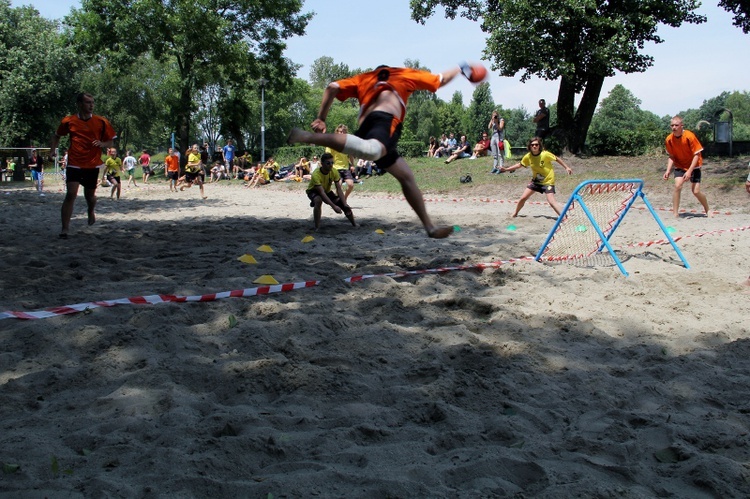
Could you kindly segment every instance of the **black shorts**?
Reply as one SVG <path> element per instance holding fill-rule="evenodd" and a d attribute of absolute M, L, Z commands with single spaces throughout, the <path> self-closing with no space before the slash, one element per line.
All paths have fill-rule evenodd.
<path fill-rule="evenodd" d="M 538 193 L 545 194 L 549 193 L 554 194 L 556 193 L 554 185 L 544 185 L 534 182 L 530 182 L 526 187 Z"/>
<path fill-rule="evenodd" d="M 354 180 L 351 172 L 349 168 L 345 168 L 347 169 L 337 169 L 342 181 L 350 180 Z"/>
<path fill-rule="evenodd" d="M 84 168 L 66 167 L 66 182 L 69 183 L 73 182 L 78 183 L 86 189 L 96 189 L 99 178 L 99 168 Z"/>
<path fill-rule="evenodd" d="M 692 173 L 689 180 L 693 183 L 700 183 L 702 176 L 701 172 L 701 168 L 695 168 Z M 675 168 L 674 172 L 675 179 L 676 178 L 684 177 L 686 170 L 676 169 Z"/>
<path fill-rule="evenodd" d="M 385 169 L 394 164 L 400 156 L 397 150 L 397 145 L 402 133 L 402 123 L 399 123 L 393 134 L 390 133 L 392 123 L 394 118 L 392 114 L 379 111 L 372 111 L 365 119 L 354 135 L 366 140 L 371 139 L 375 139 L 382 143 L 386 149 L 386 154 L 375 162 L 378 167 Z"/>
<path fill-rule="evenodd" d="M 185 181 L 189 183 L 193 183 L 200 175 L 200 173 L 196 172 L 186 172 L 185 175 Z"/>
<path fill-rule="evenodd" d="M 351 213 L 351 209 L 332 191 L 325 193 L 331 201 L 336 205 L 343 210 L 345 214 Z M 314 201 L 316 197 L 321 197 L 317 189 L 306 190 L 307 195 L 310 200 L 310 207 L 314 207 L 315 205 Z"/>
<path fill-rule="evenodd" d="M 178 180 L 179 174 L 179 172 L 177 171 L 168 171 L 167 174 L 167 178 L 171 180 Z"/>
<path fill-rule="evenodd" d="M 120 177 L 115 175 L 109 174 L 106 175 L 107 180 L 111 183 L 120 183 Z"/>

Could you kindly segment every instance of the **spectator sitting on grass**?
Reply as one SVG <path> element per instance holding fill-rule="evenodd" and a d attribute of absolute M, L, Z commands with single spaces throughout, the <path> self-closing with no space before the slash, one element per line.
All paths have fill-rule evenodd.
<path fill-rule="evenodd" d="M 461 140 L 454 152 L 451 155 L 445 162 L 447 164 L 457 159 L 466 158 L 470 157 L 471 146 L 467 140 L 465 135 L 461 135 Z"/>
<path fill-rule="evenodd" d="M 475 159 L 478 157 L 483 157 L 488 155 L 490 148 L 490 140 L 487 133 L 485 131 L 482 135 L 481 140 L 475 145 L 473 150 L 473 154 L 470 159 Z"/>

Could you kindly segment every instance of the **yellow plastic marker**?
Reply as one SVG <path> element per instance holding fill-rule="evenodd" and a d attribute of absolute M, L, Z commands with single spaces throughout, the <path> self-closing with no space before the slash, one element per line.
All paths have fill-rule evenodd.
<path fill-rule="evenodd" d="M 263 245 L 259 247 L 258 246 L 257 250 L 263 252 L 269 253 L 273 253 L 273 249 L 269 246 L 267 245 Z"/>
<path fill-rule="evenodd" d="M 314 241 L 314 237 L 307 235 L 300 241 L 303 243 L 308 243 Z"/>
<path fill-rule="evenodd" d="M 238 260 L 244 263 L 251 264 L 257 264 L 257 260 L 251 255 L 250 254 L 246 254 L 239 257 L 238 256 Z"/>
<path fill-rule="evenodd" d="M 279 284 L 279 282 L 270 275 L 262 275 L 254 281 L 253 282 L 257 284 L 274 285 Z"/>
<path fill-rule="evenodd" d="M 376 229 L 375 232 L 379 234 L 386 234 L 384 233 L 386 232 L 381 229 Z"/>

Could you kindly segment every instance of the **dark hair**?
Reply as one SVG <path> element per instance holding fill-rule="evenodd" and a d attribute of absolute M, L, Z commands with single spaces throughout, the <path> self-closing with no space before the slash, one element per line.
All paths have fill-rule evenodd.
<path fill-rule="evenodd" d="M 85 92 L 81 92 L 76 95 L 76 103 L 82 103 L 84 98 L 85 97 L 89 97 L 93 99 L 93 95 L 92 95 L 89 93 Z"/>
<path fill-rule="evenodd" d="M 544 149 L 544 145 L 543 140 L 541 137 L 535 136 L 528 140 L 527 145 L 527 150 L 531 151 L 531 143 L 534 142 L 538 142 L 540 146 L 539 149 L 540 153 Z"/>
<path fill-rule="evenodd" d="M 333 155 L 330 153 L 323 153 L 320 158 L 321 164 L 327 161 L 328 160 L 333 160 Z"/>

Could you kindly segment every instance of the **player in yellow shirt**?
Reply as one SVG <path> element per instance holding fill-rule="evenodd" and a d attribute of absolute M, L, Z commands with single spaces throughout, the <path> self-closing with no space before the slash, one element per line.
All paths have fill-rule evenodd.
<path fill-rule="evenodd" d="M 531 182 L 527 186 L 518 202 L 512 217 L 516 217 L 519 213 L 528 199 L 536 192 L 544 194 L 549 204 L 559 216 L 563 208 L 555 199 L 555 175 L 553 161 L 564 167 L 568 174 L 572 174 L 572 171 L 564 161 L 548 151 L 544 150 L 543 142 L 540 137 L 533 137 L 527 144 L 528 153 L 522 158 L 521 162 L 507 168 L 501 167 L 499 172 L 507 172 L 514 171 L 522 167 L 531 168 L 532 174 Z"/>
<path fill-rule="evenodd" d="M 120 175 L 123 170 L 121 159 L 117 157 L 117 151 L 114 147 L 108 149 L 107 153 L 108 155 L 105 165 L 102 177 L 102 184 L 105 178 L 111 184 L 111 193 L 110 198 L 113 199 L 116 193 L 118 201 L 121 194 L 121 179 Z"/>
<path fill-rule="evenodd" d="M 313 207 L 314 223 L 315 230 L 319 230 L 322 211 L 322 203 L 328 204 L 337 213 L 344 213 L 353 226 L 357 226 L 356 225 L 351 208 L 347 205 L 344 196 L 341 185 L 341 180 L 338 172 L 334 167 L 334 159 L 332 154 L 328 153 L 324 153 L 321 157 L 321 166 L 313 172 L 306 193 L 310 201 L 310 206 Z M 333 184 L 336 188 L 336 194 L 331 189 Z"/>

